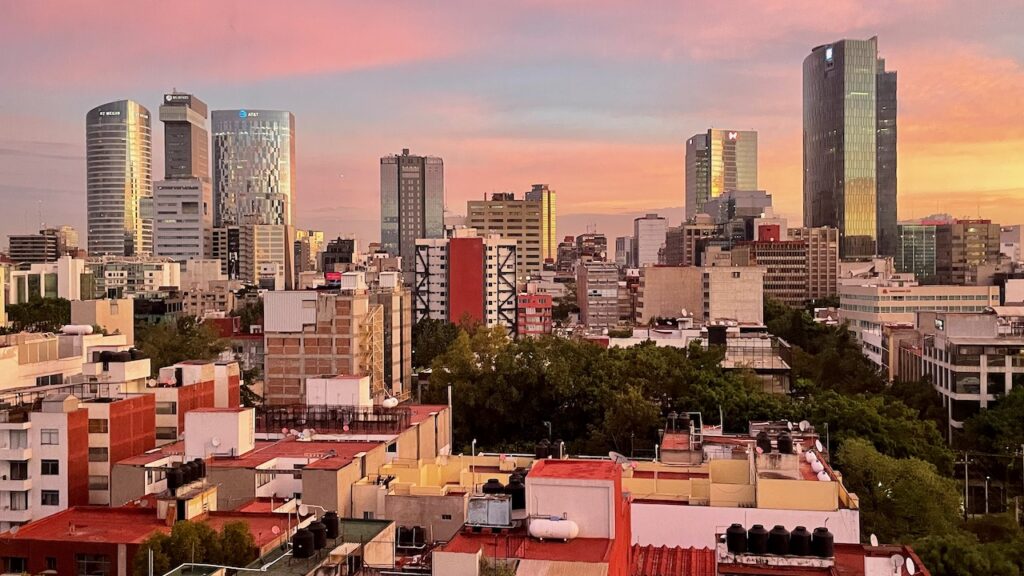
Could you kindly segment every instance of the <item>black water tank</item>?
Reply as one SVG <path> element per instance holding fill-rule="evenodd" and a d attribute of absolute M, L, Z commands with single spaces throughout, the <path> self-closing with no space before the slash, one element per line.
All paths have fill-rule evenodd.
<path fill-rule="evenodd" d="M 173 494 L 178 488 L 184 484 L 183 477 L 183 472 L 180 467 L 173 467 L 166 473 L 167 485 L 168 490 Z"/>
<path fill-rule="evenodd" d="M 205 461 L 201 458 L 197 458 L 192 461 L 197 468 L 197 474 L 198 478 L 206 478 L 206 466 Z"/>
<path fill-rule="evenodd" d="M 143 359 L 144 355 L 140 349 L 134 348 L 130 348 L 129 353 L 132 360 L 136 360 Z"/>
<path fill-rule="evenodd" d="M 789 554 L 796 556 L 809 556 L 811 552 L 811 533 L 803 526 L 797 526 L 790 535 L 790 541 Z"/>
<path fill-rule="evenodd" d="M 327 541 L 327 532 L 326 527 L 321 521 L 314 521 L 308 526 L 308 530 L 313 534 L 314 540 L 314 547 L 316 550 L 320 550 L 326 547 Z"/>
<path fill-rule="evenodd" d="M 825 558 L 834 557 L 834 536 L 826 527 L 819 527 L 814 530 L 812 537 L 812 543 L 811 547 L 813 555 L 818 557 Z"/>
<path fill-rule="evenodd" d="M 103 369 L 104 371 L 108 370 L 110 362 L 114 354 L 113 352 L 109 351 L 104 351 L 99 354 L 99 360 L 103 365 Z"/>
<path fill-rule="evenodd" d="M 539 460 L 548 458 L 550 455 L 550 443 L 547 439 L 543 439 L 536 444 L 535 451 L 535 458 Z"/>
<path fill-rule="evenodd" d="M 411 529 L 412 533 L 412 541 L 414 546 L 420 546 L 425 544 L 425 531 L 424 527 L 420 526 L 415 526 Z"/>
<path fill-rule="evenodd" d="M 689 415 L 685 414 L 681 414 L 676 424 L 677 430 L 688 433 L 690 429 L 690 423 L 691 421 Z"/>
<path fill-rule="evenodd" d="M 124 362 L 128 362 L 132 360 L 132 356 L 130 352 L 126 351 L 118 352 L 117 351 L 111 361 L 123 363 Z"/>
<path fill-rule="evenodd" d="M 759 524 L 756 524 L 748 530 L 748 552 L 752 554 L 761 555 L 767 554 L 768 550 L 769 531 Z"/>
<path fill-rule="evenodd" d="M 768 547 L 769 553 L 775 555 L 787 555 L 789 551 L 790 539 L 790 533 L 783 525 L 777 525 L 769 532 Z"/>
<path fill-rule="evenodd" d="M 482 490 L 483 494 L 505 494 L 505 486 L 497 479 L 491 478 L 483 485 Z"/>
<path fill-rule="evenodd" d="M 511 508 L 514 510 L 524 510 L 526 507 L 526 490 L 525 485 L 519 476 L 513 476 L 506 488 L 506 493 L 510 496 L 511 502 Z"/>
<path fill-rule="evenodd" d="M 778 451 L 783 454 L 793 454 L 793 441 L 791 436 L 788 432 L 784 432 L 779 435 L 777 439 L 777 443 Z"/>
<path fill-rule="evenodd" d="M 315 550 L 314 545 L 314 536 L 307 528 L 299 528 L 292 537 L 292 550 L 294 558 L 303 559 L 313 556 Z"/>
<path fill-rule="evenodd" d="M 183 474 L 183 480 L 184 484 L 188 484 L 192 482 L 196 479 L 195 474 L 195 468 L 193 462 L 184 462 L 181 467 Z"/>
<path fill-rule="evenodd" d="M 757 434 L 756 439 L 756 443 L 757 447 L 761 448 L 763 453 L 770 453 L 772 450 L 771 441 L 767 433 L 763 430 Z"/>
<path fill-rule="evenodd" d="M 726 538 L 727 548 L 730 553 L 737 554 L 742 554 L 747 552 L 747 530 L 740 524 L 734 522 L 726 531 Z"/>
<path fill-rule="evenodd" d="M 340 521 L 337 512 L 333 511 L 328 511 L 323 516 L 322 521 L 325 525 L 327 538 L 336 539 L 340 536 Z"/>

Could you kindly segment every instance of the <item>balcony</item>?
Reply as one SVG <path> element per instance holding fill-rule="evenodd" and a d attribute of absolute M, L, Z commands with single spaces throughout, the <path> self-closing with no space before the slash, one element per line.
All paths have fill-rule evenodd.
<path fill-rule="evenodd" d="M 0 446 L 0 460 L 13 461 L 29 461 L 32 457 L 32 449 L 27 447 L 23 448 L 10 448 L 6 446 Z"/>
<path fill-rule="evenodd" d="M 29 490 L 32 488 L 33 482 L 31 478 L 17 479 L 13 479 L 9 476 L 4 475 L 0 477 L 0 492 L 24 492 Z"/>
<path fill-rule="evenodd" d="M 13 510 L 8 506 L 0 507 L 0 522 L 21 523 L 25 523 L 32 520 L 32 514 L 31 509 Z"/>

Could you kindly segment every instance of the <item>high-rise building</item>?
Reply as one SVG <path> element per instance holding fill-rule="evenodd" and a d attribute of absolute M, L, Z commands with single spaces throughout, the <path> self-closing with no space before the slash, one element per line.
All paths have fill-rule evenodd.
<path fill-rule="evenodd" d="M 758 186 L 757 181 L 757 131 L 710 129 L 705 133 L 696 134 L 686 142 L 686 219 L 692 219 L 695 215 L 704 211 L 704 205 L 707 201 L 720 196 L 728 190 L 756 190 Z"/>
<path fill-rule="evenodd" d="M 840 250 L 843 258 L 868 258 L 883 250 L 896 251 L 896 73 L 885 69 L 884 60 L 878 58 L 876 37 L 866 40 L 844 40 L 814 48 L 803 64 L 804 223 L 807 227 L 833 226 L 840 230 Z"/>
<path fill-rule="evenodd" d="M 542 261 L 553 261 L 556 256 L 557 243 L 556 228 L 556 196 L 555 191 L 551 190 L 547 184 L 533 184 L 531 190 L 525 193 L 525 201 L 540 203 L 541 245 L 541 255 Z"/>
<path fill-rule="evenodd" d="M 1001 227 L 1000 239 L 1001 253 L 1012 262 L 1022 262 L 1022 244 L 1024 244 L 1024 234 L 1021 233 L 1023 229 L 1021 225 L 1014 225 L 1012 226 L 1005 226 Z"/>
<path fill-rule="evenodd" d="M 600 233 L 593 232 L 579 235 L 575 238 L 577 252 L 577 256 L 583 263 L 594 261 L 604 262 L 608 261 L 607 254 L 607 239 L 605 235 Z"/>
<path fill-rule="evenodd" d="M 216 226 L 265 224 L 270 225 L 291 225 L 294 211 L 295 191 L 295 122 L 292 113 L 284 111 L 260 110 L 214 110 L 212 116 L 214 174 L 213 172 L 213 200 Z"/>
<path fill-rule="evenodd" d="M 631 268 L 635 267 L 632 260 L 633 254 L 633 244 L 634 240 L 632 236 L 625 236 L 623 237 L 616 237 L 615 244 L 615 263 L 619 266 L 625 268 Z"/>
<path fill-rule="evenodd" d="M 336 264 L 349 265 L 354 264 L 357 251 L 357 244 L 355 239 L 338 237 L 327 244 L 326 248 L 321 256 L 322 263 L 321 268 L 325 273 L 336 272 Z"/>
<path fill-rule="evenodd" d="M 664 264 L 671 266 L 703 266 L 702 255 L 707 244 L 719 235 L 720 226 L 715 223 L 709 215 L 702 214 L 679 226 L 670 228 L 666 232 L 665 239 Z"/>
<path fill-rule="evenodd" d="M 61 243 L 56 229 L 43 229 L 37 234 L 9 235 L 9 244 L 8 257 L 15 263 L 44 263 L 56 261 L 62 254 L 59 245 Z"/>
<path fill-rule="evenodd" d="M 152 253 L 153 224 L 151 156 L 152 152 L 150 118 L 149 110 L 133 100 L 121 100 L 99 106 L 89 111 L 86 118 L 87 197 L 88 249 L 91 255 L 146 255 Z"/>
<path fill-rule="evenodd" d="M 212 252 L 212 231 L 214 216 L 212 188 L 209 176 L 209 158 L 207 120 L 208 110 L 207 105 L 192 94 L 176 93 L 165 94 L 159 113 L 164 126 L 165 164 L 164 180 L 154 183 L 154 253 L 181 262 L 184 268 L 190 259 L 207 259 Z"/>
<path fill-rule="evenodd" d="M 659 263 L 659 254 L 665 244 L 667 228 L 667 219 L 656 214 L 650 213 L 642 217 L 634 219 L 633 264 L 638 268 L 648 265 L 655 265 Z"/>
<path fill-rule="evenodd" d="M 794 240 L 804 240 L 807 244 L 807 299 L 811 301 L 838 296 L 838 282 L 840 266 L 839 251 L 839 233 L 837 229 L 828 227 L 818 228 L 789 228 L 788 237 Z"/>
<path fill-rule="evenodd" d="M 914 274 L 916 281 L 922 284 L 932 284 L 937 282 L 936 263 L 936 236 L 937 224 L 929 224 L 925 223 L 917 224 L 906 223 L 898 225 L 899 246 L 894 263 L 897 272 Z"/>
<path fill-rule="evenodd" d="M 416 251 L 416 239 L 436 239 L 444 237 L 444 185 L 443 160 L 438 157 L 411 155 L 408 149 L 403 149 L 401 153 L 380 158 L 381 238 L 381 248 L 391 255 L 402 257 L 402 269 L 406 280 L 410 284 L 415 274 L 414 255 Z"/>
<path fill-rule="evenodd" d="M 294 258 L 295 278 L 297 278 L 301 272 L 313 271 L 318 270 L 320 255 L 324 249 L 324 232 L 315 230 L 295 230 L 294 253 Z"/>
<path fill-rule="evenodd" d="M 554 240 L 555 206 L 555 193 L 545 185 L 535 185 L 518 201 L 513 193 L 493 193 L 489 199 L 468 202 L 466 224 L 478 230 L 482 235 L 497 234 L 517 242 L 517 269 L 520 283 L 525 282 L 529 278 L 536 278 L 547 260 L 557 265 L 560 243 Z"/>
<path fill-rule="evenodd" d="M 971 285 L 977 281 L 977 266 L 994 263 L 1000 259 L 1000 226 L 988 220 L 957 220 L 952 223 L 937 226 L 935 239 L 936 253 L 936 274 L 939 284 Z"/>
<path fill-rule="evenodd" d="M 589 328 L 596 329 L 611 328 L 618 324 L 619 317 L 618 294 L 618 267 L 613 263 L 593 262 L 577 266 L 577 295 L 580 312 L 580 323 Z"/>
<path fill-rule="evenodd" d="M 475 229 L 458 229 L 453 238 L 421 240 L 416 241 L 414 299 L 415 321 L 427 318 L 455 323 L 466 320 L 490 326 L 503 326 L 513 333 L 516 329 L 517 293 L 516 255 L 517 241 L 494 234 L 485 237 L 477 236 Z"/>

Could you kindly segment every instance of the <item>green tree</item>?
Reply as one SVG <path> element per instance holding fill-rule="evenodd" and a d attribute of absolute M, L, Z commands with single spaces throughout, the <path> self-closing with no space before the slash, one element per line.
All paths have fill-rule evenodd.
<path fill-rule="evenodd" d="M 243 333 L 248 333 L 251 326 L 262 326 L 264 318 L 264 307 L 263 300 L 261 299 L 252 302 L 246 302 L 240 307 L 232 311 L 230 315 L 240 318 L 240 328 Z"/>
<path fill-rule="evenodd" d="M 257 406 L 263 403 L 263 398 L 253 390 L 253 385 L 261 376 L 259 367 L 252 367 L 241 372 L 241 376 L 240 395 L 243 406 L 250 407 Z"/>
<path fill-rule="evenodd" d="M 858 438 L 848 438 L 837 455 L 842 464 L 843 480 L 847 488 L 858 495 L 860 501 L 862 534 L 875 533 L 882 542 L 905 542 L 931 535 L 955 534 L 959 524 L 961 505 L 958 487 L 953 480 L 941 476 L 932 464 L 915 458 L 901 459 L 880 454 L 869 441 Z"/>
<path fill-rule="evenodd" d="M 443 354 L 454 341 L 458 335 L 459 329 L 456 325 L 443 321 L 424 318 L 412 326 L 412 358 L 413 366 L 417 368 L 425 368 L 430 367 L 435 358 Z"/>
<path fill-rule="evenodd" d="M 255 540 L 246 523 L 240 521 L 227 523 L 223 526 L 219 535 L 221 556 L 220 563 L 227 566 L 244 567 L 254 561 L 258 555 Z"/>
<path fill-rule="evenodd" d="M 565 284 L 565 295 L 555 300 L 552 312 L 552 319 L 556 322 L 562 323 L 567 322 L 570 315 L 579 313 L 577 290 L 575 282 L 570 282 Z"/>
<path fill-rule="evenodd" d="M 154 376 L 163 367 L 185 360 L 214 360 L 227 348 L 226 343 L 220 338 L 212 327 L 192 317 L 180 317 L 175 324 L 136 325 L 136 346 L 150 359 Z"/>
<path fill-rule="evenodd" d="M 168 535 L 161 532 L 157 532 L 145 540 L 138 548 L 134 557 L 132 571 L 135 576 L 149 576 L 149 551 L 153 550 L 153 570 L 154 574 L 164 574 L 172 568 L 169 558 L 165 550 L 170 539 Z"/>
<path fill-rule="evenodd" d="M 71 321 L 71 304 L 69 300 L 62 298 L 40 298 L 36 297 L 25 303 L 7 305 L 7 312 L 11 332 L 58 332 Z"/>
<path fill-rule="evenodd" d="M 164 546 L 164 550 L 168 557 L 172 566 L 178 566 L 185 563 L 194 562 L 200 563 L 205 562 L 220 563 L 221 557 L 221 546 L 220 539 L 216 531 L 203 522 L 179 521 L 172 528 L 171 533 Z"/>
<path fill-rule="evenodd" d="M 965 531 L 930 535 L 913 542 L 913 549 L 933 576 L 957 576 L 983 574 L 1006 576 L 1019 576 L 1022 572 L 1020 539 L 1013 543 L 981 543 L 975 535 Z"/>

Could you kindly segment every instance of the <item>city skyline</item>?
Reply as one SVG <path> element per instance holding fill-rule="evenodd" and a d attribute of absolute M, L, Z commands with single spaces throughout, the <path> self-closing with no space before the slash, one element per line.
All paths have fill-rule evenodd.
<path fill-rule="evenodd" d="M 0 192 L 12 200 L 3 234 L 33 232 L 41 212 L 47 225 L 70 224 L 84 231 L 85 168 L 81 117 L 98 103 L 131 98 L 153 111 L 171 87 L 198 95 L 214 109 L 253 108 L 286 109 L 295 113 L 297 141 L 296 225 L 376 241 L 379 229 L 378 158 L 405 147 L 446 159 L 447 207 L 459 213 L 467 200 L 492 191 L 523 192 L 532 182 L 547 182 L 560 193 L 559 228 L 563 235 L 585 232 L 585 223 L 615 219 L 598 229 L 611 237 L 624 234 L 636 213 L 657 212 L 676 224 L 682 215 L 685 139 L 709 126 L 759 131 L 759 186 L 773 195 L 778 212 L 797 222 L 801 216 L 801 62 L 812 47 L 844 38 L 880 37 L 886 62 L 900 73 L 899 211 L 901 219 L 941 212 L 1011 222 L 1023 220 L 1024 169 L 1012 163 L 1024 142 L 1024 126 L 1013 105 L 1024 86 L 1024 51 L 1013 28 L 1024 8 L 1006 1 L 977 12 L 950 2 L 900 3 L 885 7 L 839 2 L 824 8 L 788 4 L 751 7 L 651 6 L 639 12 L 598 3 L 584 15 L 568 4 L 502 6 L 494 18 L 470 3 L 436 12 L 410 8 L 397 18 L 388 10 L 304 3 L 280 17 L 305 26 L 287 26 L 285 46 L 263 46 L 258 40 L 273 24 L 260 10 L 228 5 L 211 7 L 200 26 L 183 36 L 146 26 L 145 15 L 130 10 L 123 23 L 106 22 L 101 13 L 71 9 L 55 14 L 31 5 L 14 5 L 4 25 L 4 76 L 17 79 L 0 114 L 0 169 L 7 175 Z M 96 74 L 97 64 L 122 53 L 111 32 L 134 34 L 144 30 L 116 74 Z M 163 141 L 154 137 L 154 174 L 163 174 Z M 71 55 L 50 38 L 64 36 L 87 49 Z M 712 14 L 721 26 L 701 26 Z M 622 79 L 609 89 L 609 74 Z M 473 32 L 453 35 L 454 27 Z"/>

